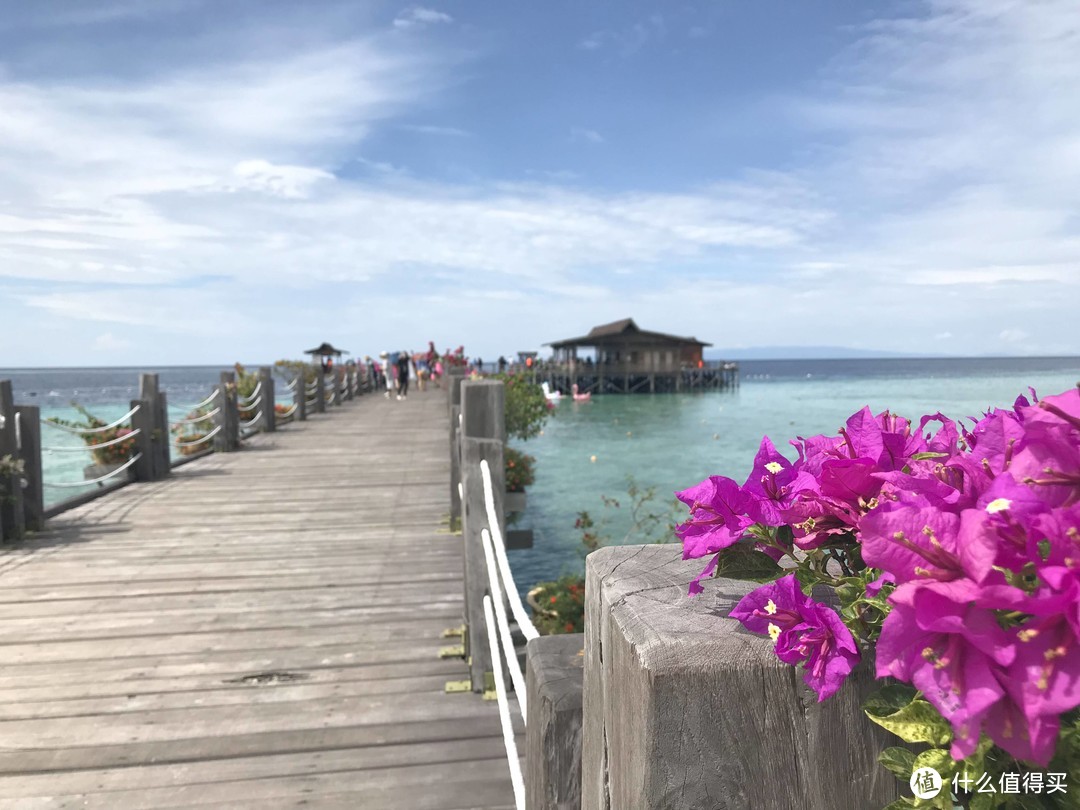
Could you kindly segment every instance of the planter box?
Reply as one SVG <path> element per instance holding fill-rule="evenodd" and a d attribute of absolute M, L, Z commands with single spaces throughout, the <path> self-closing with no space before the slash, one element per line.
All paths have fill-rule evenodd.
<path fill-rule="evenodd" d="M 526 508 L 526 492 L 511 492 L 507 491 L 504 495 L 503 508 L 504 506 L 504 514 L 523 513 Z"/>

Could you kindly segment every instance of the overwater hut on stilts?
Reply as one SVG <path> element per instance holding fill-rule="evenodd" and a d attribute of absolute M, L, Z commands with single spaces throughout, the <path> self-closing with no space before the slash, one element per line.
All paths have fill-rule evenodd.
<path fill-rule="evenodd" d="M 575 383 L 581 393 L 646 393 L 715 390 L 738 386 L 738 365 L 732 362 L 703 360 L 703 348 L 712 345 L 692 337 L 683 337 L 640 329 L 631 317 L 595 327 L 586 335 L 548 343 L 554 352 L 553 358 L 540 369 L 537 376 L 548 382 L 551 388 L 568 392 Z"/>

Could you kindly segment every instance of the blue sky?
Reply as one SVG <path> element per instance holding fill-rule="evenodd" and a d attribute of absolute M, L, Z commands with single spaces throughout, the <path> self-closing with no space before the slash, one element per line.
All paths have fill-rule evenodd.
<path fill-rule="evenodd" d="M 643 328 L 693 335 L 721 347 L 829 345 L 933 354 L 1080 354 L 1080 93 L 1080 6 L 1072 0 L 930 0 L 926 2 L 656 2 L 605 0 L 422 3 L 235 0 L 54 0 L 48 4 L 3 2 L 0 35 L 0 365 L 150 365 L 271 361 L 327 340 L 360 354 L 437 343 L 489 358 L 584 332 L 593 325 L 632 315 Z"/>

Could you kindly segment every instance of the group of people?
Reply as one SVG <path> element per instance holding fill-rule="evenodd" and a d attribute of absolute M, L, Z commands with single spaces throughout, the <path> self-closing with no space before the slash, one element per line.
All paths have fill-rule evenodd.
<path fill-rule="evenodd" d="M 377 362 L 370 357 L 364 358 L 368 364 L 370 377 L 385 388 L 385 397 L 389 399 L 393 396 L 398 400 L 407 399 L 411 378 L 415 378 L 418 390 L 423 391 L 430 380 L 437 388 L 444 371 L 442 362 L 432 343 L 428 352 L 424 354 L 406 351 L 392 352 L 382 351 Z"/>

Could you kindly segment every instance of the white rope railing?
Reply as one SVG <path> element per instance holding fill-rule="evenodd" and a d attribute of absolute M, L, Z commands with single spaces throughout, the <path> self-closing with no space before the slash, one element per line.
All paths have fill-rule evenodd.
<path fill-rule="evenodd" d="M 48 425 L 54 428 L 78 435 L 84 435 L 105 432 L 121 425 L 141 409 L 141 403 L 133 408 L 123 416 L 111 424 L 96 428 L 73 428 L 48 419 L 42 420 L 44 424 Z"/>
<path fill-rule="evenodd" d="M 517 810 L 523 810 L 525 806 L 525 790 L 507 696 L 500 666 L 493 666 L 493 673 L 504 744 L 510 772 Z M 484 595 L 483 603 L 491 658 L 494 663 L 499 661 L 499 647 L 496 635 L 493 631 L 492 601 L 490 596 Z M 525 693 L 519 693 L 519 698 Z"/>
<path fill-rule="evenodd" d="M 173 445 L 179 447 L 185 447 L 194 446 L 208 441 L 214 437 L 217 433 L 221 431 L 223 426 L 219 425 L 206 435 L 197 439 L 189 441 L 183 441 L 179 439 L 174 440 Z"/>
<path fill-rule="evenodd" d="M 277 414 L 278 417 L 285 418 L 292 416 L 298 408 L 298 403 L 295 403 L 290 407 Z"/>
<path fill-rule="evenodd" d="M 496 570 L 493 548 L 493 539 L 487 529 L 481 529 L 481 537 L 489 580 L 489 589 L 494 603 L 497 626 L 514 690 L 517 695 L 523 720 L 527 717 L 527 705 L 525 676 L 521 669 L 515 650 L 512 636 L 507 618 L 502 589 L 499 583 L 499 576 Z"/>
<path fill-rule="evenodd" d="M 254 401 L 260 395 L 262 388 L 262 382 L 260 379 L 255 388 L 248 397 L 242 398 L 238 398 L 238 404 L 243 408 L 253 407 L 255 403 Z"/>
<path fill-rule="evenodd" d="M 219 395 L 219 389 L 215 388 L 208 398 L 207 398 L 201 402 L 191 406 L 182 406 L 169 403 L 167 407 L 186 412 L 194 411 L 207 406 Z"/>
<path fill-rule="evenodd" d="M 102 483 L 118 475 L 122 472 L 126 470 L 142 457 L 142 453 L 138 453 L 123 465 L 103 476 L 97 478 L 75 483 L 65 482 L 43 482 L 43 486 L 62 488 L 73 488 Z"/>
<path fill-rule="evenodd" d="M 484 494 L 487 516 L 499 569 L 511 609 L 522 633 L 529 640 L 537 638 L 539 634 L 529 617 L 521 601 L 509 564 L 501 531 L 495 509 L 490 467 L 486 459 L 479 462 L 484 485 Z"/>
<path fill-rule="evenodd" d="M 241 403 L 238 402 L 238 410 L 249 411 L 261 404 L 262 400 L 261 394 L 260 396 L 253 400 L 253 401 Z"/>
<path fill-rule="evenodd" d="M 203 415 L 192 418 L 187 418 L 174 422 L 170 423 L 170 427 L 176 427 L 201 423 L 211 419 L 215 415 L 219 413 L 221 409 L 220 406 Z"/>
<path fill-rule="evenodd" d="M 129 433 L 111 440 L 97 444 L 91 445 L 85 445 L 81 447 L 65 447 L 43 446 L 41 450 L 51 452 L 70 452 L 91 451 L 115 445 L 129 440 L 140 433 L 142 429 L 135 429 Z"/>
<path fill-rule="evenodd" d="M 241 429 L 248 429 L 254 427 L 256 423 L 260 421 L 262 417 L 263 411 L 259 410 L 256 414 L 250 421 L 238 423 Z"/>
<path fill-rule="evenodd" d="M 14 423 L 16 446 L 17 451 L 22 451 L 21 421 L 21 412 L 16 411 L 14 417 Z"/>
<path fill-rule="evenodd" d="M 299 381 L 301 379 L 299 376 L 294 378 L 289 382 L 284 385 L 286 389 L 295 391 Z"/>

